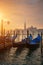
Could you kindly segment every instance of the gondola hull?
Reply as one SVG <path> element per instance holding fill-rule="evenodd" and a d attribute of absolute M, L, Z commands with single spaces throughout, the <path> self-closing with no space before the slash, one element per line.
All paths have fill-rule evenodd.
<path fill-rule="evenodd" d="M 38 48 L 40 44 L 39 43 L 35 44 L 31 44 L 20 42 L 15 42 L 14 44 L 13 42 L 13 47 L 23 47 L 31 49 L 34 49 Z"/>
<path fill-rule="evenodd" d="M 39 43 L 35 44 L 26 44 L 26 47 L 30 49 L 34 49 L 39 48 L 40 44 L 39 46 Z"/>
<path fill-rule="evenodd" d="M 13 47 L 25 47 L 26 43 L 25 45 L 23 42 L 14 42 L 13 45 Z"/>

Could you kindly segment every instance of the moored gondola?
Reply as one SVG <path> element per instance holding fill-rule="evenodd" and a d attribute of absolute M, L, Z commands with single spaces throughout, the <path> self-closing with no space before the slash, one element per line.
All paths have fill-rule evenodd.
<path fill-rule="evenodd" d="M 33 39 L 31 38 L 29 39 L 29 38 L 26 38 L 19 42 L 15 42 L 13 43 L 13 47 L 20 47 L 21 46 L 21 47 L 26 47 L 30 49 L 35 49 L 35 48 L 38 48 L 40 46 L 41 36 L 38 34 L 38 36 L 36 38 Z M 31 40 L 30 40 L 31 39 Z"/>
<path fill-rule="evenodd" d="M 38 33 L 38 36 L 34 39 L 28 42 L 27 40 L 27 47 L 29 47 L 31 49 L 38 48 L 40 45 L 41 37 Z"/>

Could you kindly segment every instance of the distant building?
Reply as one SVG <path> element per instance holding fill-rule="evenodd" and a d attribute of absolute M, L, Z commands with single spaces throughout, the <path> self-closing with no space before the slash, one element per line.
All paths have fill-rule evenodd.
<path fill-rule="evenodd" d="M 26 30 L 26 22 L 24 22 L 24 30 Z"/>
<path fill-rule="evenodd" d="M 42 32 L 43 34 L 43 29 L 38 29 L 38 32 L 41 33 Z"/>
<path fill-rule="evenodd" d="M 38 33 L 38 29 L 35 27 L 32 26 L 28 28 L 29 32 L 29 33 L 33 34 Z"/>

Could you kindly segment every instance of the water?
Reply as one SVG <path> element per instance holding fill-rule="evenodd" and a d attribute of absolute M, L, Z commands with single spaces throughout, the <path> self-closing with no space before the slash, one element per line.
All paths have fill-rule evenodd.
<path fill-rule="evenodd" d="M 6 50 L 6 52 L 0 53 L 0 65 L 43 65 L 43 57 L 41 57 L 41 55 L 40 48 L 37 49 L 33 51 L 31 51 L 27 48 L 12 48 L 14 47 L 10 48 L 12 49 Z"/>

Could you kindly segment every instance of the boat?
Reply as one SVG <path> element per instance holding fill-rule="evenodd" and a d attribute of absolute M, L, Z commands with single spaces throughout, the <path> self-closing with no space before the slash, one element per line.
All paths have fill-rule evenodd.
<path fill-rule="evenodd" d="M 30 49 L 38 48 L 40 44 L 41 39 L 41 35 L 40 37 L 39 33 L 37 37 L 33 39 L 31 37 L 31 41 L 29 38 L 26 38 L 19 42 L 15 42 L 13 43 L 13 47 L 21 47 L 19 46 L 24 47 L 26 47 Z"/>
<path fill-rule="evenodd" d="M 27 40 L 26 46 L 27 44 L 27 47 L 31 48 L 29 49 L 38 48 L 39 47 L 41 39 L 41 37 L 38 33 L 38 36 L 29 42 Z"/>

